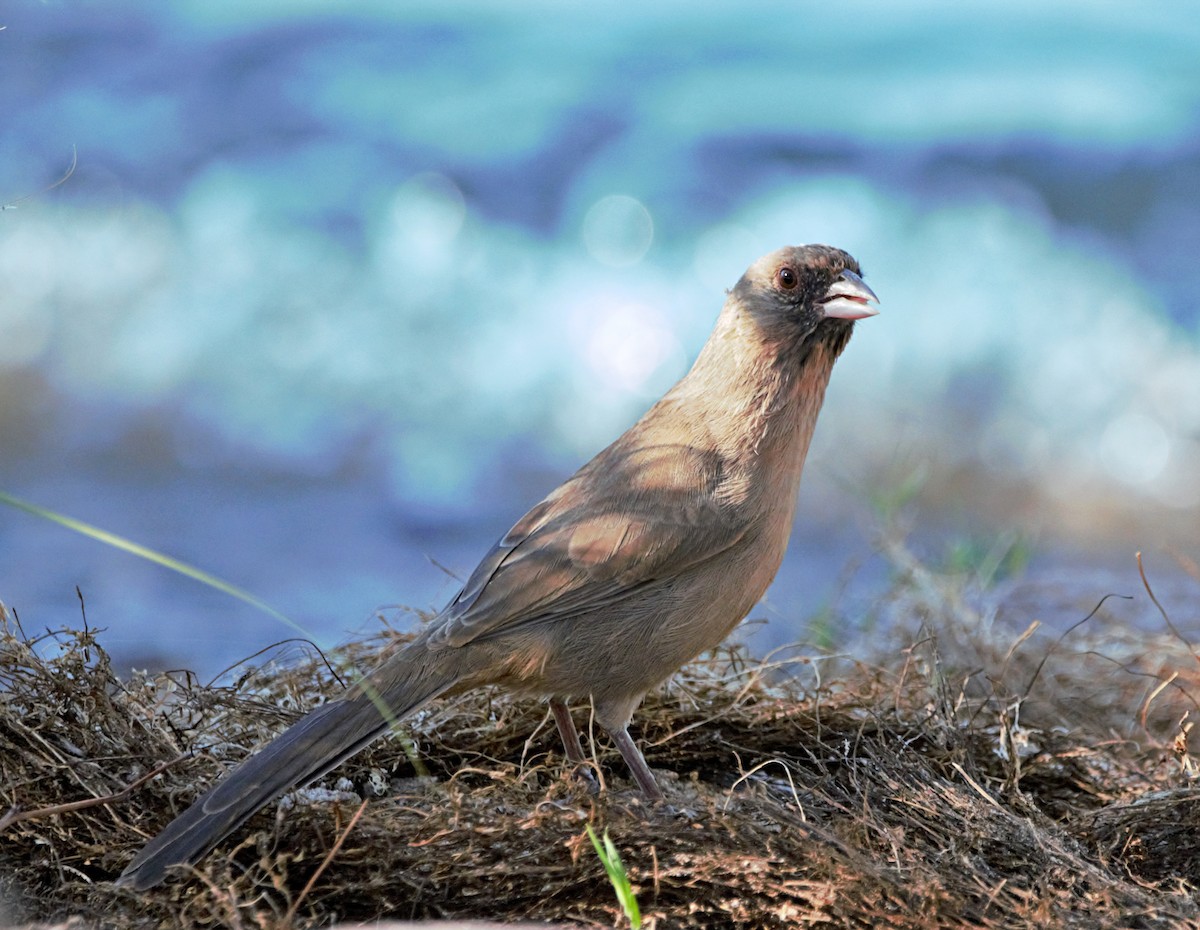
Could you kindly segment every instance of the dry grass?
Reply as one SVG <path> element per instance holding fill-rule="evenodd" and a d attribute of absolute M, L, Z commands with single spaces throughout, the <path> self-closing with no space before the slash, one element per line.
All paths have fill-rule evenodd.
<path fill-rule="evenodd" d="M 967 606 L 954 586 L 913 564 L 892 610 L 900 621 L 872 664 L 835 659 L 759 663 L 735 648 L 694 664 L 649 698 L 634 725 L 668 797 L 661 808 L 643 804 L 604 738 L 596 739 L 607 792 L 592 798 L 581 781 L 564 777 L 557 739 L 541 705 L 482 691 L 440 704 L 407 724 L 432 777 L 418 777 L 400 738 L 381 740 L 322 783 L 340 795 L 259 814 L 189 879 L 137 895 L 110 884 L 141 843 L 230 765 L 339 686 L 321 657 L 253 670 L 219 686 L 202 685 L 184 672 L 119 679 L 91 629 L 29 637 L 6 615 L 0 641 L 0 803 L 11 810 L 0 828 L 0 920 L 51 920 L 73 915 L 108 926 L 284 928 L 376 917 L 534 919 L 586 926 L 623 925 L 611 888 L 583 828 L 607 828 L 632 875 L 647 924 L 663 927 L 1200 927 L 1200 800 L 1187 740 L 1200 684 L 1200 662 L 1177 636 L 1134 635 L 1097 617 L 1056 645 L 1039 634 L 1001 637 Z M 341 660 L 356 662 L 402 638 L 385 629 L 376 642 L 350 647 Z M 121 794 L 150 771 L 173 761 L 161 774 Z M 364 798 L 369 801 L 352 831 L 345 828 Z M 75 810 L 55 806 L 106 799 Z"/>

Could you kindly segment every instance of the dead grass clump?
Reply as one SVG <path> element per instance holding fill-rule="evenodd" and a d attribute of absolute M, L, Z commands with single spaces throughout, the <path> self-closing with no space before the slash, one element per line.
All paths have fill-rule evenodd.
<path fill-rule="evenodd" d="M 531 919 L 610 927 L 624 921 L 584 826 L 608 830 L 632 876 L 644 917 L 663 927 L 1200 927 L 1200 811 L 1187 739 L 1200 672 L 1189 647 L 1175 638 L 1136 641 L 1115 627 L 1089 626 L 1090 641 L 1000 637 L 956 597 L 939 597 L 934 588 L 906 602 L 889 647 L 870 663 L 831 659 L 757 662 L 735 647 L 695 663 L 648 698 L 634 725 L 668 797 L 661 807 L 645 805 L 603 737 L 593 742 L 606 792 L 592 798 L 583 780 L 565 777 L 556 736 L 542 705 L 484 691 L 441 702 L 406 723 L 405 735 L 382 739 L 319 784 L 261 812 L 185 880 L 135 895 L 110 884 L 140 845 L 225 770 L 305 710 L 341 689 L 323 657 L 249 671 L 221 686 L 203 685 L 184 672 L 118 679 L 91 629 L 27 637 L 7 614 L 0 625 L 0 802 L 10 812 L 0 818 L 0 918 L 51 920 L 74 915 L 108 926 L 284 928 L 381 917 Z M 357 662 L 404 639 L 386 629 L 375 641 L 346 649 L 342 661 Z"/>

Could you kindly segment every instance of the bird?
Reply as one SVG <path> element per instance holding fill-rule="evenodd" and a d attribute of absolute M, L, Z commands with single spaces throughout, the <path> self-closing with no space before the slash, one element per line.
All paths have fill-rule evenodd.
<path fill-rule="evenodd" d="M 611 739 L 648 802 L 662 801 L 663 793 L 627 728 L 644 696 L 689 661 L 723 641 L 761 598 L 780 566 L 792 528 L 802 470 L 833 365 L 848 343 L 856 320 L 876 315 L 878 298 L 863 280 L 857 260 L 838 248 L 814 244 L 782 248 L 757 260 L 729 291 L 711 334 L 688 372 L 628 430 L 524 515 L 487 553 L 457 594 L 409 643 L 332 700 L 312 711 L 225 775 L 141 849 L 117 881 L 139 891 L 158 885 L 179 866 L 197 863 L 261 807 L 292 788 L 316 780 L 430 701 L 488 684 L 547 700 L 570 764 L 586 762 L 567 702 L 591 700 L 595 720 Z"/>

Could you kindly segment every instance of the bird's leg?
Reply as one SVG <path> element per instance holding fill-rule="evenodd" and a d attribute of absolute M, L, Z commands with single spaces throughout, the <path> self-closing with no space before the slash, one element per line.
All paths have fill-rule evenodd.
<path fill-rule="evenodd" d="M 588 793 L 594 795 L 599 792 L 599 784 L 584 754 L 580 739 L 569 710 L 565 702 L 557 698 L 551 698 L 549 703 L 568 761 L 577 767 L 577 771 L 588 782 Z"/>
<path fill-rule="evenodd" d="M 657 784 L 656 780 L 639 749 L 629 735 L 626 726 L 606 728 L 609 735 L 620 752 L 637 783 L 648 800 L 657 802 L 663 800 L 663 795 Z"/>
<path fill-rule="evenodd" d="M 561 699 L 553 698 L 548 701 L 558 730 L 563 743 L 565 752 L 569 761 L 575 764 L 585 764 L 586 762 L 579 736 L 567 706 Z"/>

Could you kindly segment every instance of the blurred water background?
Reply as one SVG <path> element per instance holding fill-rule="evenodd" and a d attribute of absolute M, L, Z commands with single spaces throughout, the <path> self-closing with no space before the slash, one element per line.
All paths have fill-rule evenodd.
<path fill-rule="evenodd" d="M 1177 625 L 1200 625 L 1186 559 L 1200 556 L 1200 27 L 1193 4 L 1031 3 L 656 4 L 276 2 L 72 3 L 13 0 L 0 11 L 0 201 L 14 207 L 0 212 L 0 489 L 161 549 L 255 592 L 327 645 L 372 628 L 378 610 L 439 607 L 493 541 L 531 504 L 630 424 L 691 362 L 730 287 L 751 260 L 785 243 L 830 242 L 857 255 L 884 311 L 861 325 L 834 375 L 805 480 L 792 550 L 758 617 L 771 618 L 755 647 L 815 636 L 842 645 L 877 623 L 890 569 L 876 551 L 880 516 L 915 492 L 900 512 L 914 548 L 935 565 L 998 563 L 1013 541 L 1030 564 L 992 590 L 1004 622 L 1065 627 L 1110 591 L 1138 596 L 1112 607 L 1131 623 L 1161 624 L 1138 583 L 1132 553 L 1141 549 Z M 293 631 L 223 594 L 13 509 L 0 508 L 0 598 L 34 629 L 79 621 L 75 585 L 118 662 L 216 670 Z"/>

